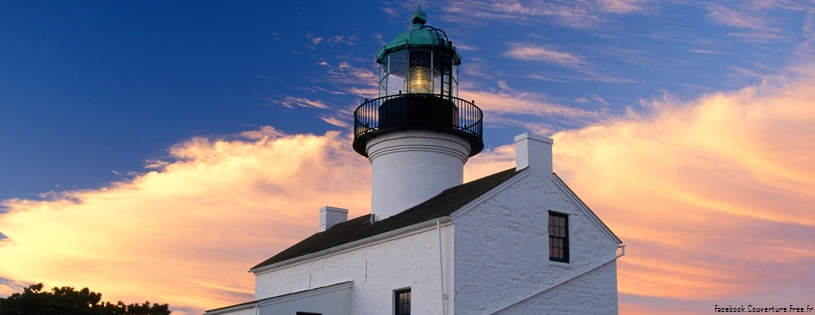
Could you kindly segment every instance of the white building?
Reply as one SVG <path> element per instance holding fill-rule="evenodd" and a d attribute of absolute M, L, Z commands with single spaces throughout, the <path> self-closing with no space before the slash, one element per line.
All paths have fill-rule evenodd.
<path fill-rule="evenodd" d="M 621 241 L 552 171 L 552 139 L 525 133 L 516 137 L 516 167 L 462 185 L 464 163 L 483 148 L 481 137 L 481 111 L 472 103 L 457 98 L 457 70 L 461 58 L 443 31 L 425 25 L 425 14 L 418 10 L 412 17 L 414 28 L 401 34 L 376 56 L 380 67 L 380 98 L 365 101 L 355 112 L 355 150 L 370 160 L 373 168 L 372 214 L 347 220 L 347 210 L 330 207 L 320 208 L 320 231 L 250 269 L 256 276 L 255 301 L 207 311 L 206 315 L 233 314 L 257 315 L 446 314 L 614 314 L 618 312 L 616 266 Z"/>

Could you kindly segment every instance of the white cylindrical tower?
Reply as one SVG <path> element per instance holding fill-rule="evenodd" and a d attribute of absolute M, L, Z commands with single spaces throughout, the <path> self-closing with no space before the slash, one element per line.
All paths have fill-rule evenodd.
<path fill-rule="evenodd" d="M 410 130 L 402 132 L 394 132 L 369 140 L 367 146 L 368 157 L 372 165 L 372 212 L 377 220 L 389 217 L 420 203 L 451 187 L 462 184 L 463 180 L 463 167 L 467 160 L 470 150 L 470 144 L 460 137 L 445 133 L 421 130 Z"/>
<path fill-rule="evenodd" d="M 355 110 L 354 150 L 369 159 L 373 166 L 372 185 L 372 203 L 371 210 L 375 220 L 381 220 L 397 214 L 463 182 L 463 167 L 468 158 L 483 150 L 482 129 L 482 112 L 474 103 L 458 98 L 458 67 L 461 57 L 442 30 L 425 25 L 426 15 L 418 9 L 412 16 L 413 28 L 400 34 L 378 53 L 380 98 L 367 100 Z"/>

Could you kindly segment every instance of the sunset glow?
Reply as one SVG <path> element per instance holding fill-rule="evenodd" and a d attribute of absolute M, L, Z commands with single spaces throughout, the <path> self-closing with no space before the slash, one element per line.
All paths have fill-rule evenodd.
<path fill-rule="evenodd" d="M 3 51 L 10 61 L 0 75 L 3 136 L 0 175 L 0 296 L 5 297 L 29 285 L 88 287 L 110 301 L 169 303 L 174 314 L 187 315 L 254 299 L 254 276 L 247 269 L 319 230 L 319 208 L 325 205 L 350 209 L 349 219 L 370 213 L 371 164 L 352 149 L 353 108 L 377 94 L 375 53 L 386 40 L 406 28 L 414 4 L 372 2 L 361 4 L 284 5 L 259 11 L 239 6 L 211 8 L 161 8 L 168 17 L 150 15 L 159 8 L 135 6 L 120 9 L 134 16 L 121 25 L 107 19 L 108 9 L 82 5 L 68 12 L 94 12 L 95 24 L 52 10 L 24 6 L 31 16 L 53 14 L 45 32 L 14 19 L 0 24 L 0 34 L 27 49 Z M 465 182 L 516 166 L 512 136 L 530 131 L 554 138 L 554 170 L 626 245 L 626 255 L 617 261 L 620 314 L 668 314 L 713 313 L 714 305 L 815 305 L 815 71 L 815 6 L 789 1 L 702 2 L 668 1 L 479 1 L 423 2 L 430 23 L 445 28 L 462 53 L 460 96 L 484 110 L 485 150 L 465 164 Z M 41 38 L 73 40 L 53 48 Z M 196 16 L 181 24 L 173 11 Z M 141 48 L 131 48 L 128 35 L 140 40 Z M 149 28 L 156 18 L 165 33 Z"/>

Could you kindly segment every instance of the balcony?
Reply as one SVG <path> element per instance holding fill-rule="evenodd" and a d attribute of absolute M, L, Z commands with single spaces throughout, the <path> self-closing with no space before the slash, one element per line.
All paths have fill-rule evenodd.
<path fill-rule="evenodd" d="M 459 136 L 469 142 L 471 148 L 469 156 L 473 156 L 481 151 L 484 147 L 482 135 L 483 113 L 474 103 L 459 98 L 434 94 L 402 94 L 382 97 L 366 101 L 354 110 L 354 138 L 353 147 L 356 152 L 367 157 L 366 146 L 368 140 L 382 134 L 395 131 L 418 130 L 427 130 L 448 133 Z"/>

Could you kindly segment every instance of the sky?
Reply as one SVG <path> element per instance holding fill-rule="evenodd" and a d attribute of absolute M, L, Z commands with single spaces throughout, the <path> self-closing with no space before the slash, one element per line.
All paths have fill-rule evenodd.
<path fill-rule="evenodd" d="M 368 98 L 377 98 L 375 54 L 408 27 L 417 2 L 357 1 L 214 2 L 210 1 L 74 2 L 0 1 L 0 206 L 0 297 L 30 285 L 89 287 L 108 300 L 169 302 L 175 314 L 201 314 L 204 310 L 251 300 L 255 289 L 250 267 L 317 231 L 321 205 L 349 208 L 351 218 L 370 212 L 370 163 L 351 149 L 353 110 Z M 620 314 L 678 314 L 714 312 L 714 305 L 815 306 L 815 1 L 694 1 L 690 0 L 454 1 L 421 1 L 430 25 L 444 30 L 462 55 L 459 96 L 472 101 L 484 111 L 484 151 L 465 164 L 465 182 L 514 166 L 513 136 L 528 131 L 554 138 L 554 170 L 626 244 L 626 255 L 617 262 Z"/>

